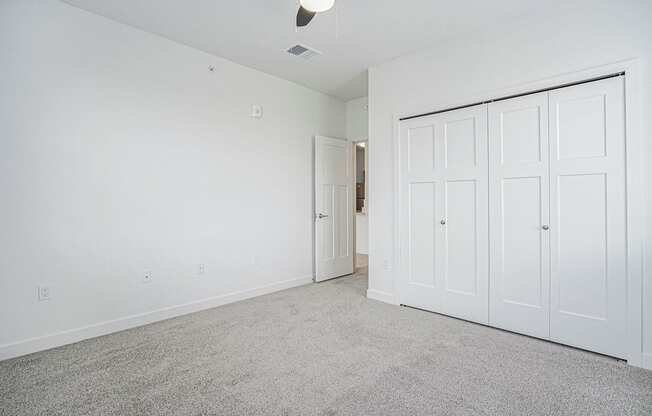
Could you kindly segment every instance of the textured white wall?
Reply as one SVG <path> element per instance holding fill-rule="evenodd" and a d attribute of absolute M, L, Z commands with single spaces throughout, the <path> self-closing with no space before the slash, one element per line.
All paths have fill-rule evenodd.
<path fill-rule="evenodd" d="M 52 0 L 3 0 L 0 4 L 0 262 L 0 356 L 10 344 L 203 299 L 291 281 L 304 281 L 312 275 L 312 135 L 319 134 L 340 137 L 345 135 L 345 103 L 297 85 L 157 37 Z M 38 302 L 36 289 L 39 284 L 52 286 L 52 301 Z M 257 120 L 248 117 L 253 103 L 264 106 L 264 118 Z M 152 283 L 141 281 L 145 270 L 153 271 Z M 199 263 L 205 264 L 205 275 L 196 277 Z"/>
<path fill-rule="evenodd" d="M 647 148 L 644 156 L 648 166 L 646 177 L 647 189 L 647 266 L 644 321 L 644 348 L 647 353 L 652 354 L 652 267 L 652 244 L 648 241 L 652 233 L 652 194 L 649 190 L 652 183 L 652 73 L 649 68 L 652 56 L 652 3 L 648 0 L 594 1 L 573 1 L 544 15 L 496 27 L 491 31 L 449 40 L 425 51 L 398 59 L 370 69 L 369 105 L 370 109 L 370 188 L 370 295 L 390 301 L 394 297 L 393 268 L 395 262 L 394 243 L 394 179 L 393 116 L 398 113 L 440 108 L 450 103 L 562 74 L 639 57 L 642 71 L 643 119 L 643 133 Z M 652 366 L 652 355 L 648 355 L 648 363 Z"/>
<path fill-rule="evenodd" d="M 346 102 L 346 135 L 349 140 L 356 141 L 364 140 L 368 138 L 368 101 L 367 97 L 363 97 Z"/>

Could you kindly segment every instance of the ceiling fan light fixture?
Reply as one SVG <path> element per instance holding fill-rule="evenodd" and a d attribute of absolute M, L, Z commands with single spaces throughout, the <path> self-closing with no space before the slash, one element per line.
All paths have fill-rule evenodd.
<path fill-rule="evenodd" d="M 330 9 L 334 6 L 335 0 L 300 0 L 299 2 L 302 7 L 307 10 L 313 12 L 322 12 L 326 11 Z"/>

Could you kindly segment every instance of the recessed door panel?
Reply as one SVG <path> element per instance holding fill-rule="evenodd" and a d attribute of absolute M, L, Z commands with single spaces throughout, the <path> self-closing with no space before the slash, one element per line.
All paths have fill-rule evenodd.
<path fill-rule="evenodd" d="M 470 118 L 455 119 L 445 122 L 444 127 L 444 134 L 446 153 L 446 167 L 454 168 L 471 167 L 476 165 L 477 161 L 476 143 L 477 139 L 476 131 L 476 119 L 472 117 Z"/>
<path fill-rule="evenodd" d="M 410 261 L 409 270 L 409 279 L 411 283 L 423 285 L 430 288 L 434 288 L 436 284 L 435 279 L 435 235 L 434 231 L 435 217 L 435 183 L 430 182 L 426 183 L 411 183 L 409 193 L 410 197 L 409 218 L 410 228 L 409 233 L 410 237 L 409 246 L 409 257 Z"/>
<path fill-rule="evenodd" d="M 322 174 L 322 178 L 329 182 L 338 182 L 338 179 L 349 175 L 347 163 L 345 159 L 348 153 L 347 150 L 339 146 L 331 145 L 322 145 L 320 150 L 321 150 L 322 163 L 320 163 Z"/>
<path fill-rule="evenodd" d="M 489 104 L 490 206 L 491 238 L 490 321 L 492 325 L 514 331 L 545 338 L 549 337 L 549 240 L 547 231 L 542 228 L 548 224 L 548 93 L 541 93 Z"/>
<path fill-rule="evenodd" d="M 541 163 L 542 144 L 541 129 L 542 111 L 546 111 L 546 107 L 541 106 L 542 101 L 534 102 L 528 97 L 523 100 L 523 105 L 512 106 L 519 102 L 511 100 L 505 105 L 510 107 L 510 111 L 501 111 L 494 122 L 498 123 L 499 133 L 496 145 L 500 146 L 501 156 L 501 164 L 514 165 L 529 163 Z M 546 116 L 543 121 L 547 120 Z"/>
<path fill-rule="evenodd" d="M 338 240 L 337 249 L 338 247 L 338 254 L 340 258 L 345 258 L 352 255 L 348 237 L 352 234 L 351 227 L 351 214 L 352 210 L 350 197 L 351 193 L 351 189 L 349 185 L 338 185 L 336 188 L 336 202 L 337 212 L 335 216 L 336 224 L 336 236 Z"/>
<path fill-rule="evenodd" d="M 435 168 L 435 134 L 433 125 L 425 125 L 407 129 L 408 153 L 408 168 L 410 172 L 428 171 Z"/>
<path fill-rule="evenodd" d="M 335 232 L 333 220 L 333 210 L 335 198 L 334 185 L 332 184 L 322 184 L 322 195 L 320 207 L 318 207 L 318 211 L 326 216 L 320 224 L 321 238 L 322 244 L 320 244 L 321 252 L 321 258 L 324 260 L 329 260 L 335 258 L 335 239 L 334 241 Z"/>
<path fill-rule="evenodd" d="M 501 296 L 503 302 L 519 306 L 539 309 L 547 306 L 544 302 L 547 298 L 543 291 L 543 279 L 549 276 L 543 276 L 542 264 L 544 247 L 541 240 L 542 194 L 541 177 L 519 177 L 515 178 L 504 178 L 502 184 L 502 229 L 495 231 L 502 234 L 503 252 L 510 254 L 501 258 L 502 265 L 500 286 L 502 291 Z"/>
<path fill-rule="evenodd" d="M 626 253 L 624 90 L 623 77 L 616 77 L 550 92 L 551 124 L 551 222 L 550 226 L 551 248 L 551 308 L 550 335 L 553 340 L 617 357 L 626 357 Z"/>
<path fill-rule="evenodd" d="M 558 159 L 569 159 L 599 157 L 606 157 L 606 95 L 601 91 L 589 88 L 583 93 L 558 99 L 555 105 Z"/>
<path fill-rule="evenodd" d="M 577 315 L 592 319 L 605 320 L 607 310 L 607 214 L 606 210 L 607 194 L 605 174 L 559 175 L 557 188 L 558 198 L 558 227 L 556 246 L 558 257 L 557 277 L 558 281 L 558 313 Z"/>
<path fill-rule="evenodd" d="M 460 181 L 447 181 L 446 186 L 446 223 L 444 228 L 445 274 L 446 290 L 462 295 L 477 296 L 478 292 L 478 258 L 477 254 L 478 232 L 477 227 L 478 209 L 475 180 L 464 180 Z"/>

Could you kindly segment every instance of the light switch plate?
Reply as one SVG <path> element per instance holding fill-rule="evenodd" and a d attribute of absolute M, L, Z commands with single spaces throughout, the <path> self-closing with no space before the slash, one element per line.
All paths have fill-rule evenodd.
<path fill-rule="evenodd" d="M 258 119 L 262 118 L 263 114 L 263 111 L 262 106 L 254 104 L 251 109 L 251 117 L 257 119 Z"/>

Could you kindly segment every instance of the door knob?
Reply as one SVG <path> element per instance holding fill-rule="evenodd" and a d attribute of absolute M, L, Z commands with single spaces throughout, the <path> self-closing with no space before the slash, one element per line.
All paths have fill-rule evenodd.
<path fill-rule="evenodd" d="M 549 230 L 549 226 L 548 225 L 544 225 L 543 224 L 542 229 L 546 231 Z"/>
<path fill-rule="evenodd" d="M 318 216 L 319 219 L 322 219 L 327 217 L 329 216 L 321 213 L 319 213 Z"/>
<path fill-rule="evenodd" d="M 446 223 L 446 219 L 442 219 L 440 222 L 441 225 L 445 225 Z"/>

